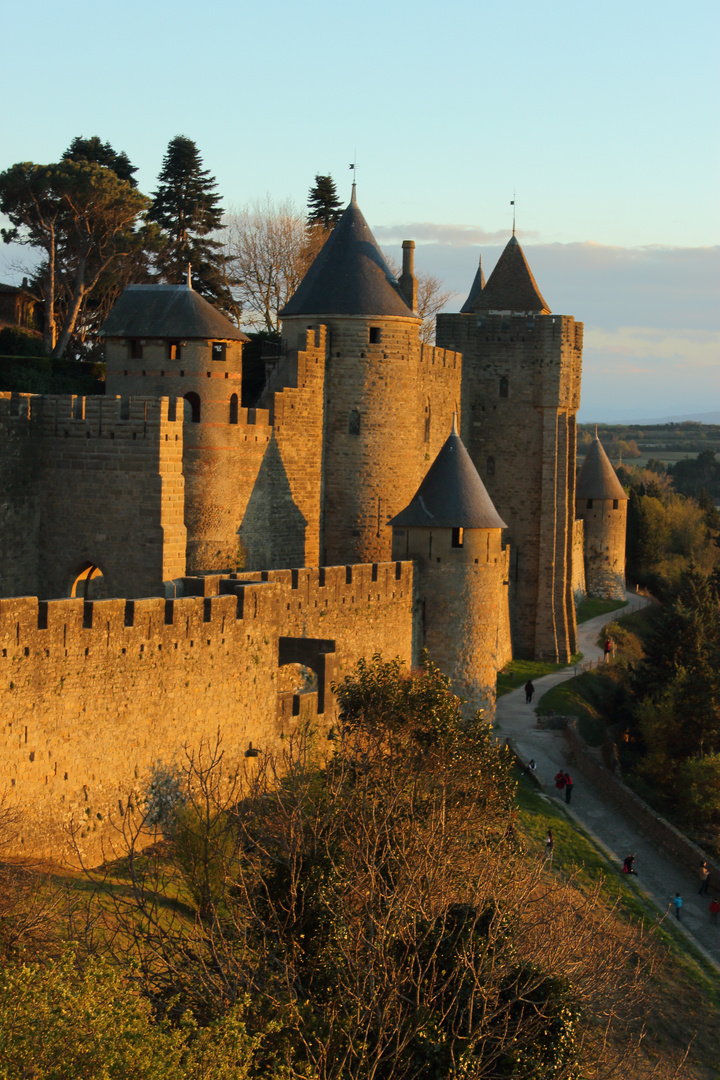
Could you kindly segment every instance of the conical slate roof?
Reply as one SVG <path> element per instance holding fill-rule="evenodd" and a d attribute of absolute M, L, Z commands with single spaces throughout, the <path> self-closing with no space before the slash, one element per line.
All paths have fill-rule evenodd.
<path fill-rule="evenodd" d="M 470 293 L 461 309 L 461 313 L 472 313 L 475 309 L 475 303 L 486 284 L 485 277 L 482 266 L 482 258 L 480 257 L 477 271 L 471 287 Z"/>
<path fill-rule="evenodd" d="M 596 434 L 579 473 L 576 486 L 576 497 L 581 499 L 614 500 L 624 500 L 628 498 L 599 439 Z"/>
<path fill-rule="evenodd" d="M 505 311 L 549 314 L 550 310 L 539 290 L 517 238 L 513 235 L 508 242 L 486 284 L 473 303 L 471 311 Z"/>
<path fill-rule="evenodd" d="M 232 340 L 246 342 L 250 339 L 238 329 L 206 300 L 188 285 L 153 285 L 128 285 L 110 312 L 101 329 L 105 337 L 126 337 L 211 339 Z"/>
<path fill-rule="evenodd" d="M 452 431 L 429 470 L 410 504 L 390 521 L 393 527 L 483 528 L 506 528 L 505 524 L 499 516 L 469 455 L 457 431 L 457 425 L 454 419 Z"/>
<path fill-rule="evenodd" d="M 373 236 L 357 204 L 353 185 L 352 200 L 346 209 L 294 294 L 279 314 L 283 317 L 291 316 L 344 315 L 392 316 L 412 318 L 414 314 L 405 299 L 396 280 L 391 273 Z"/>

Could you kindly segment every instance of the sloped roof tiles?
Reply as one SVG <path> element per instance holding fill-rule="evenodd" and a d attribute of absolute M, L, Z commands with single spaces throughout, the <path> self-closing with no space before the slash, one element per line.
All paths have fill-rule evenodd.
<path fill-rule="evenodd" d="M 628 498 L 599 439 L 596 434 L 578 475 L 576 486 L 576 497 L 580 499 L 617 500 Z"/>
<path fill-rule="evenodd" d="M 541 294 L 517 238 L 513 235 L 503 251 L 484 288 L 475 295 L 471 307 L 468 306 L 475 290 L 475 282 L 463 311 L 507 311 L 540 314 L 550 314 L 550 309 Z"/>
<path fill-rule="evenodd" d="M 128 285 L 104 322 L 101 331 L 106 337 L 146 337 L 232 340 L 246 342 L 250 339 L 232 324 L 228 319 L 188 285 L 152 285 Z"/>
<path fill-rule="evenodd" d="M 391 273 L 373 236 L 358 206 L 353 191 L 353 198 L 294 294 L 280 312 L 280 316 L 357 315 L 417 318 L 407 303 L 396 280 Z"/>
<path fill-rule="evenodd" d="M 458 433 L 454 421 L 452 431 L 429 470 L 410 504 L 391 520 L 390 524 L 395 527 L 465 528 L 469 529 L 506 528 L 505 524 L 499 516 L 485 487 Z"/>

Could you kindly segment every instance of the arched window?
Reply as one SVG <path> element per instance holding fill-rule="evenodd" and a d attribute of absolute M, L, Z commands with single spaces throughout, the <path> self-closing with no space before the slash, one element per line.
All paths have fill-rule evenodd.
<path fill-rule="evenodd" d="M 487 476 L 495 476 L 495 460 L 493 456 L 489 456 L 487 459 Z"/>
<path fill-rule="evenodd" d="M 187 403 L 184 414 L 184 420 L 196 423 L 200 423 L 201 402 L 198 394 L 192 391 L 184 395 L 184 399 Z"/>
<path fill-rule="evenodd" d="M 361 420 L 359 411 L 355 409 L 350 411 L 348 421 L 348 435 L 359 436 L 360 432 L 360 426 Z"/>
<path fill-rule="evenodd" d="M 428 399 L 425 410 L 425 424 L 424 439 L 425 443 L 430 443 L 431 425 L 431 405 L 429 399 Z"/>
<path fill-rule="evenodd" d="M 509 394 L 509 382 L 508 378 L 503 376 L 499 378 L 499 398 L 508 398 Z"/>
<path fill-rule="evenodd" d="M 229 412 L 229 424 L 238 424 L 238 394 L 233 394 L 230 399 Z"/>

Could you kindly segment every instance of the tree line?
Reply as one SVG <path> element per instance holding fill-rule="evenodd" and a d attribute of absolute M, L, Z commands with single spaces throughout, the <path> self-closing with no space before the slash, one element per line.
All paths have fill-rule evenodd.
<path fill-rule="evenodd" d="M 21 161 L 0 174 L 0 210 L 11 222 L 2 232 L 4 242 L 25 245 L 40 253 L 41 260 L 29 287 L 44 303 L 43 346 L 48 357 L 98 355 L 98 330 L 126 284 L 183 283 L 191 275 L 193 287 L 238 325 L 272 334 L 279 331 L 279 311 L 291 297 L 343 211 L 332 176 L 317 174 L 309 191 L 307 213 L 302 214 L 291 201 L 277 202 L 268 197 L 225 213 L 216 180 L 205 167 L 194 140 L 178 134 L 168 145 L 154 192 L 149 197 L 137 190 L 136 169 L 125 152 L 119 152 L 98 137 L 75 137 L 58 162 L 47 165 Z M 449 299 L 436 277 L 419 274 L 423 340 L 432 339 L 435 314 Z"/>

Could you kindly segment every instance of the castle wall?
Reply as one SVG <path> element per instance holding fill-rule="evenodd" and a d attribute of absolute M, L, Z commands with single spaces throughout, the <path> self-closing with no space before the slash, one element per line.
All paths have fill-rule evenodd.
<path fill-rule="evenodd" d="M 12 433 L 9 448 L 10 469 L 14 469 L 10 505 L 17 509 L 6 517 L 3 528 L 16 527 L 19 514 L 34 531 L 16 534 L 12 547 L 17 548 L 19 537 L 27 544 L 28 556 L 24 576 L 12 568 L 20 561 L 12 557 L 4 567 L 6 593 L 32 592 L 46 598 L 68 596 L 72 584 L 84 565 L 95 564 L 102 570 L 106 591 L 117 596 L 162 595 L 163 583 L 183 574 L 185 565 L 184 490 L 182 471 L 182 423 L 168 419 L 168 400 L 61 396 L 25 396 L 20 417 L 13 417 L 14 403 L 9 394 L 0 394 L 0 414 L 7 419 L 0 435 Z"/>
<path fill-rule="evenodd" d="M 588 500 L 577 499 L 577 512 L 584 522 L 585 546 L 585 574 L 587 594 L 593 597 L 624 600 L 626 593 L 625 573 L 626 553 L 627 500 Z M 587 505 L 591 501 L 592 507 Z"/>
<path fill-rule="evenodd" d="M 324 483 L 322 527 L 323 561 L 330 563 L 389 559 L 393 540 L 386 523 L 409 502 L 450 431 L 453 413 L 460 405 L 461 357 L 452 352 L 419 344 L 417 319 L 346 316 L 322 318 L 327 325 L 328 356 L 325 385 Z M 284 333 L 291 342 L 304 330 L 306 319 L 285 319 Z"/>
<path fill-rule="evenodd" d="M 576 519 L 574 523 L 573 532 L 572 583 L 573 593 L 576 599 L 582 599 L 586 594 L 584 551 L 585 540 L 584 523 L 582 519 Z"/>
<path fill-rule="evenodd" d="M 34 598 L 0 599 L 1 791 L 23 812 L 20 835 L 12 853 L 58 860 L 73 853 L 68 830 L 73 830 L 80 852 L 93 863 L 121 848 L 119 832 L 129 815 L 137 822 L 150 770 L 158 762 L 182 765 L 185 753 L 221 733 L 229 762 L 243 760 L 250 743 L 263 753 L 272 751 L 295 718 L 282 710 L 277 691 L 279 637 L 307 634 L 335 641 L 337 677 L 347 673 L 359 657 L 379 650 L 410 662 L 412 564 L 374 567 L 340 567 L 281 573 L 272 580 L 200 581 L 200 587 L 228 589 L 225 595 L 102 601 L 65 600 L 41 602 Z M 330 700 L 323 719 L 326 726 L 335 718 Z"/>
<path fill-rule="evenodd" d="M 188 531 L 188 573 L 245 568 L 272 568 L 318 564 L 322 470 L 323 392 L 326 346 L 323 330 L 316 334 L 308 330 L 292 359 L 294 386 L 288 386 L 269 395 L 268 409 L 239 409 L 237 423 L 185 423 L 186 524 Z"/>
<path fill-rule="evenodd" d="M 32 396 L 0 393 L 0 500 L 2 511 L 0 516 L 0 594 L 8 597 L 38 592 L 40 521 L 40 504 L 38 496 L 38 482 L 42 459 L 40 440 L 33 437 L 33 430 L 29 421 L 29 407 Z"/>
<path fill-rule="evenodd" d="M 511 547 L 510 579 L 512 632 L 515 654 L 567 660 L 576 649 L 576 628 L 572 594 L 572 534 L 576 436 L 575 417 L 579 402 L 583 326 L 567 316 L 533 316 L 490 314 L 440 314 L 437 320 L 437 340 L 443 347 L 461 350 L 463 357 L 461 436 L 499 513 L 508 525 L 507 539 Z"/>

